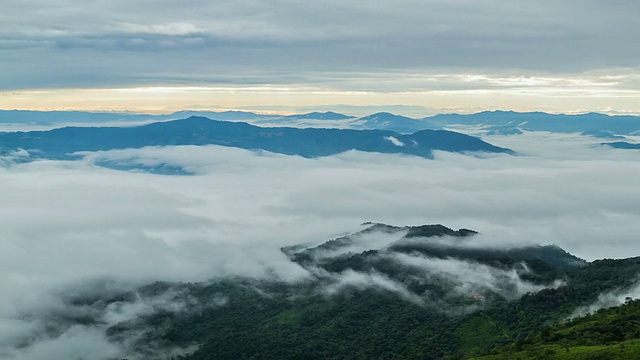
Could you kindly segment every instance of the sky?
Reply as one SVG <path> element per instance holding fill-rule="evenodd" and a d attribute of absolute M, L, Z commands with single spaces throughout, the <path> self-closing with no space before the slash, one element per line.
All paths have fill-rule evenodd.
<path fill-rule="evenodd" d="M 181 109 L 244 109 L 284 113 L 331 109 L 359 115 L 379 106 L 396 109 L 402 114 L 419 117 L 444 112 L 466 113 L 494 109 L 575 113 L 593 111 L 615 114 L 640 114 L 640 46 L 639 2 L 632 0 L 499 1 L 495 0 L 414 0 L 390 1 L 320 0 L 310 3 L 291 0 L 137 1 L 24 0 L 2 3 L 0 25 L 0 109 L 68 109 L 165 113 Z"/>

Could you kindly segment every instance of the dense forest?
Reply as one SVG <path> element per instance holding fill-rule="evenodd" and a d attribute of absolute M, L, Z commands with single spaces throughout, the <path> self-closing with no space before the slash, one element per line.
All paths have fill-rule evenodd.
<path fill-rule="evenodd" d="M 314 273 L 313 279 L 299 282 L 229 278 L 203 283 L 184 284 L 158 283 L 138 289 L 134 294 L 123 294 L 104 303 L 157 297 L 169 293 L 187 300 L 179 309 L 163 308 L 137 319 L 123 322 L 107 330 L 112 341 L 124 342 L 137 336 L 130 346 L 142 358 L 172 357 L 176 359 L 465 359 L 477 356 L 481 359 L 554 358 L 585 358 L 578 354 L 589 354 L 594 359 L 620 358 L 638 350 L 640 327 L 640 303 L 628 298 L 624 306 L 581 317 L 605 294 L 621 295 L 635 286 L 640 269 L 640 258 L 586 262 L 555 246 L 534 246 L 504 249 L 469 246 L 476 232 L 464 229 L 456 231 L 440 225 L 401 228 L 380 224 L 372 224 L 360 233 L 335 239 L 315 247 L 296 246 L 282 249 L 290 259 Z M 361 250 L 376 236 L 395 236 L 398 240 L 377 249 Z"/>
<path fill-rule="evenodd" d="M 577 359 L 596 360 L 619 359 L 640 359 L 640 300 L 634 300 L 628 297 L 623 305 L 608 309 L 601 309 L 594 313 L 568 321 L 563 321 L 551 326 L 546 326 L 509 345 L 494 349 L 473 359 L 481 360 L 542 359 Z"/>

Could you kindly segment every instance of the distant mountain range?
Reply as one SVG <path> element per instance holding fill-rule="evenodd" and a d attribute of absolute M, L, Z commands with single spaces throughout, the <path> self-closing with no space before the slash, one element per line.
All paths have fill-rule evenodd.
<path fill-rule="evenodd" d="M 0 152 L 18 148 L 42 150 L 41 157 L 62 158 L 73 152 L 118 149 L 130 147 L 200 144 L 214 144 L 311 157 L 330 155 L 353 149 L 370 152 L 410 154 L 430 158 L 433 150 L 460 152 L 511 152 L 494 146 L 475 138 L 446 130 L 463 129 L 479 136 L 492 135 L 516 135 L 526 131 L 544 131 L 564 133 L 577 133 L 606 141 L 601 144 L 620 149 L 637 150 L 640 146 L 629 136 L 640 135 L 640 116 L 612 116 L 596 113 L 574 115 L 552 114 L 540 112 L 521 113 L 509 111 L 495 111 L 464 115 L 456 114 L 445 114 L 419 119 L 384 112 L 358 117 L 328 111 L 289 115 L 260 114 L 246 111 L 209 112 L 205 111 L 182 111 L 164 115 L 62 111 L 45 112 L 12 110 L 0 110 L 0 123 L 9 129 L 39 126 L 58 128 L 62 126 L 79 124 L 75 127 L 44 132 L 25 132 L 20 135 L 0 134 Z M 77 126 L 95 127 L 104 124 L 123 127 L 97 130 Z M 203 117 L 218 120 L 202 122 Z M 149 127 L 132 126 L 149 123 Z"/>
<path fill-rule="evenodd" d="M 162 121 L 182 119 L 191 116 L 201 116 L 217 120 L 234 121 L 243 121 L 262 126 L 327 127 L 337 128 L 389 130 L 401 133 L 412 133 L 419 130 L 448 128 L 456 125 L 481 127 L 489 134 L 516 134 L 522 131 L 544 131 L 570 133 L 579 133 L 599 137 L 640 134 L 640 116 L 613 116 L 597 113 L 591 113 L 571 115 L 536 112 L 490 111 L 473 114 L 443 114 L 419 119 L 383 112 L 360 117 L 356 117 L 333 112 L 315 112 L 290 115 L 262 114 L 245 111 L 181 111 L 170 114 L 161 115 L 64 111 L 45 112 L 13 110 L 0 110 L 0 124 L 26 124 L 47 125 L 81 123 L 130 122 L 149 121 Z"/>
<path fill-rule="evenodd" d="M 382 130 L 322 129 L 311 128 L 305 129 L 281 127 L 259 127 L 242 122 L 232 122 L 212 120 L 202 117 L 193 116 L 186 119 L 154 123 L 140 126 L 126 127 L 67 127 L 44 131 L 12 132 L 0 133 L 0 147 L 11 150 L 25 149 L 34 157 L 62 159 L 71 158 L 73 153 L 84 151 L 97 151 L 154 146 L 189 145 L 205 145 L 212 144 L 254 150 L 264 150 L 277 153 L 302 156 L 311 158 L 332 155 L 351 150 L 370 152 L 405 154 L 431 158 L 433 151 L 513 153 L 511 150 L 495 146 L 474 137 L 450 131 L 440 130 L 424 130 L 409 134 L 402 134 L 390 131 Z"/>
<path fill-rule="evenodd" d="M 495 130 L 503 132 L 523 130 L 530 131 L 545 131 L 567 133 L 604 132 L 621 135 L 632 135 L 640 132 L 640 116 L 613 116 L 597 113 L 590 113 L 573 115 L 557 114 L 550 114 L 542 112 L 533 112 L 521 113 L 510 111 L 492 111 L 466 115 L 452 114 L 442 114 L 424 119 L 437 126 L 449 126 L 455 124 L 481 126 L 490 131 Z"/>
<path fill-rule="evenodd" d="M 614 142 L 612 143 L 605 143 L 602 145 L 612 146 L 610 147 L 621 149 L 630 149 L 639 150 L 640 148 L 640 144 L 625 142 Z"/>

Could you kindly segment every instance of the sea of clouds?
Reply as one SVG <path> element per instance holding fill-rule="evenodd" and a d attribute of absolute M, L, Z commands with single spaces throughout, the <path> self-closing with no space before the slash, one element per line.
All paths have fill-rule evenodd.
<path fill-rule="evenodd" d="M 68 310 L 64 295 L 99 284 L 100 291 L 133 288 L 156 281 L 204 281 L 216 277 L 232 275 L 297 282 L 314 275 L 290 261 L 279 249 L 292 244 L 315 244 L 362 229 L 361 223 L 369 221 L 398 225 L 443 224 L 452 228 L 469 228 L 481 233 L 468 241 L 469 246 L 507 247 L 534 244 L 556 244 L 586 260 L 640 256 L 637 243 L 640 226 L 640 152 L 603 147 L 594 138 L 539 132 L 520 135 L 488 137 L 489 142 L 518 151 L 518 155 L 456 154 L 436 151 L 434 161 L 411 156 L 365 153 L 353 151 L 330 157 L 312 159 L 215 146 L 183 146 L 118 150 L 86 154 L 82 161 L 25 161 L 26 152 L 4 154 L 0 162 L 0 281 L 3 285 L 0 309 L 0 357 L 22 359 L 78 358 L 101 359 L 127 355 L 103 336 L 106 326 L 138 315 L 156 306 L 142 301 L 127 309 L 102 309 L 100 326 L 71 326 L 52 334 L 43 332 L 43 321 Z M 346 273 L 333 289 L 337 292 L 343 284 L 380 286 L 397 291 L 398 285 L 376 273 L 363 280 L 362 274 Z M 138 171 L 119 171 L 95 165 L 105 161 L 132 166 L 179 168 L 194 175 L 161 175 Z M 447 272 L 452 267 L 428 261 L 427 265 Z M 403 258 L 398 261 L 418 263 L 426 259 Z M 420 302 L 413 294 L 405 294 L 406 300 Z M 476 272 L 479 267 L 458 267 L 468 272 Z M 376 246 L 385 246 L 380 238 Z"/>

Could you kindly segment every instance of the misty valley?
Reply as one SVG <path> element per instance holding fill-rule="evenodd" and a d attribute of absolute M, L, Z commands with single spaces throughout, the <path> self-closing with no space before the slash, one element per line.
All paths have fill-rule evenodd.
<path fill-rule="evenodd" d="M 382 112 L 356 118 L 333 112 L 275 116 L 246 112 L 180 112 L 164 116 L 70 112 L 0 112 L 0 120 L 9 126 L 27 123 L 34 128 L 0 132 L 0 196 L 3 202 L 0 231 L 0 279 L 4 287 L 0 305 L 0 359 L 142 360 L 193 359 L 640 359 L 640 259 L 636 240 L 640 229 L 640 192 L 635 181 L 640 175 L 638 144 L 639 116 L 559 115 L 540 113 L 486 112 L 469 115 L 442 115 L 417 119 Z"/>

